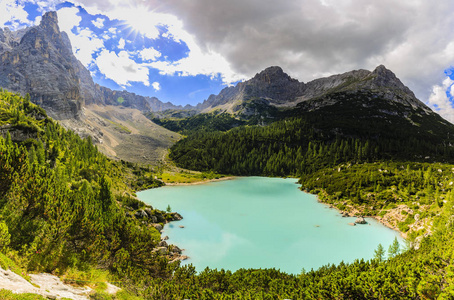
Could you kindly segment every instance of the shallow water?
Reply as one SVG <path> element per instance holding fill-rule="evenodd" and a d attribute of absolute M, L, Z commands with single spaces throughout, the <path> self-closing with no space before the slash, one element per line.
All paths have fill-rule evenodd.
<path fill-rule="evenodd" d="M 300 191 L 295 179 L 255 177 L 236 178 L 236 179 L 189 186 L 171 186 L 139 192 L 138 197 L 143 201 L 157 208 L 165 210 L 169 204 L 173 211 L 179 212 L 185 219 L 165 225 L 162 235 L 171 237 L 168 242 L 179 246 L 190 259 L 184 261 L 185 265 L 191 263 L 201 272 L 205 267 L 234 270 L 242 268 L 275 268 L 288 273 L 298 274 L 303 269 L 308 270 L 332 263 L 349 262 L 362 258 L 369 259 L 374 256 L 374 251 L 380 242 L 387 249 L 396 236 L 403 246 L 404 241 L 397 232 L 385 227 L 373 219 L 366 219 L 370 224 L 353 226 L 347 224 L 355 221 L 356 218 L 342 218 L 338 211 L 318 202 L 315 196 Z"/>

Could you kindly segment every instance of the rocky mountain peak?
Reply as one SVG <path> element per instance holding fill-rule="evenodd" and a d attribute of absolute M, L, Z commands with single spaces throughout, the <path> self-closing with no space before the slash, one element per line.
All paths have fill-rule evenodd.
<path fill-rule="evenodd" d="M 52 118 L 59 119 L 79 118 L 83 101 L 80 91 L 77 61 L 59 29 L 57 14 L 53 12 L 48 12 L 42 18 L 40 25 L 29 28 L 25 31 L 13 32 L 4 31 L 1 45 L 0 58 L 2 62 L 0 66 L 0 87 L 23 94 L 29 93 L 32 102 L 41 105 Z"/>
<path fill-rule="evenodd" d="M 373 81 L 377 86 L 384 87 L 402 89 L 409 93 L 413 94 L 397 77 L 393 72 L 382 65 L 380 65 L 372 72 L 372 76 L 374 77 Z"/>
<path fill-rule="evenodd" d="M 395 74 L 383 65 L 379 65 L 372 72 L 364 69 L 350 71 L 345 73 L 317 79 L 304 83 L 290 77 L 278 66 L 269 67 L 257 74 L 250 80 L 240 83 L 236 86 L 223 89 L 219 95 L 212 95 L 203 103 L 197 107 L 203 111 L 218 110 L 224 110 L 234 112 L 242 111 L 250 101 L 278 107 L 293 107 L 302 102 L 325 98 L 329 99 L 331 94 L 340 92 L 348 95 L 360 92 L 373 93 L 377 96 L 392 102 L 397 102 L 415 108 L 420 108 L 427 112 L 431 112 L 430 108 L 416 98 L 413 92 L 400 81 Z M 333 101 L 318 101 L 324 105 L 333 105 Z"/>
<path fill-rule="evenodd" d="M 41 21 L 39 26 L 49 32 L 54 33 L 58 33 L 60 32 L 58 24 L 58 17 L 56 12 L 55 11 L 51 11 L 44 14 Z"/>
<path fill-rule="evenodd" d="M 255 76 L 252 80 L 253 81 L 260 81 L 267 84 L 270 84 L 277 81 L 290 81 L 294 82 L 298 80 L 296 80 L 291 78 L 288 74 L 284 73 L 284 72 L 281 67 L 277 66 L 271 66 L 273 67 L 269 67 L 257 74 Z"/>

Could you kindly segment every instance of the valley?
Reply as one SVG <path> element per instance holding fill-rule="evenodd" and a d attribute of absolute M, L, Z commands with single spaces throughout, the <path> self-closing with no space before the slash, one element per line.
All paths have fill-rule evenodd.
<path fill-rule="evenodd" d="M 454 297 L 454 275 L 452 271 L 454 242 L 452 217 L 454 213 L 454 126 L 416 98 L 414 94 L 392 71 L 381 65 L 372 70 L 355 70 L 303 83 L 291 77 L 278 66 L 268 67 L 251 78 L 226 88 L 197 105 L 178 105 L 124 91 L 115 91 L 94 83 L 90 73 L 74 55 L 67 34 L 60 31 L 56 12 L 47 12 L 38 24 L 19 31 L 0 30 L 0 267 L 15 269 L 16 273 L 47 272 L 65 278 L 78 275 L 78 280 L 102 280 L 103 286 L 110 281 L 120 282 L 123 291 L 139 299 L 225 299 L 248 298 L 271 299 L 379 299 L 404 298 L 425 299 Z M 196 270 L 194 266 L 181 264 L 184 252 L 161 236 L 164 225 L 186 217 L 170 209 L 156 208 L 152 198 L 146 204 L 138 199 L 136 192 L 169 184 L 202 182 L 232 176 L 297 177 L 300 189 L 317 196 L 318 200 L 352 217 L 374 217 L 403 234 L 409 242 L 408 250 L 402 252 L 380 245 L 368 259 L 351 259 L 291 272 L 275 269 L 272 265 L 214 269 Z M 276 224 L 271 230 L 278 229 L 286 220 L 298 218 L 291 209 L 265 219 Z M 91 294 L 92 299 L 114 299 L 100 288 Z M 228 210 L 226 200 L 216 205 L 218 210 Z M 238 225 L 227 220 L 224 224 L 228 230 Z M 273 252 L 280 258 L 286 254 Z"/>

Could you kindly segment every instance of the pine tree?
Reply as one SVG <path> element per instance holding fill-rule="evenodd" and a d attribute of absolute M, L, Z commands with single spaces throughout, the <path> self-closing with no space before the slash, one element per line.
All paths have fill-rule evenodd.
<path fill-rule="evenodd" d="M 397 256 L 400 252 L 400 245 L 397 239 L 397 237 L 396 236 L 393 242 L 389 247 L 388 250 L 388 254 L 389 258 L 391 258 Z"/>
<path fill-rule="evenodd" d="M 382 245 L 383 244 L 379 244 L 374 252 L 375 253 L 374 258 L 374 260 L 378 262 L 382 262 L 384 259 L 385 251 Z"/>

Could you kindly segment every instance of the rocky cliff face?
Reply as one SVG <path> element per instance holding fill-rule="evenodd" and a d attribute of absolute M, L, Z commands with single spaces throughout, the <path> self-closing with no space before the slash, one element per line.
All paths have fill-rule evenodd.
<path fill-rule="evenodd" d="M 72 61 L 73 56 L 71 51 L 67 46 L 68 41 L 61 34 L 58 27 L 57 16 L 55 12 L 49 12 L 44 15 L 39 25 L 20 32 L 13 33 L 6 29 L 0 33 L 0 87 L 23 94 L 29 93 L 32 101 L 46 109 L 50 116 L 57 119 L 78 118 L 83 101 L 81 96 L 78 77 Z"/>
<path fill-rule="evenodd" d="M 311 81 L 307 83 L 300 82 L 284 73 L 280 67 L 271 67 L 264 70 L 248 81 L 240 83 L 233 87 L 229 87 L 222 90 L 219 95 L 212 95 L 196 107 L 200 110 L 204 111 L 217 110 L 241 113 L 252 102 L 277 107 L 293 107 L 302 102 L 318 99 L 337 92 L 351 93 L 366 92 L 372 92 L 378 97 L 397 102 L 415 108 L 421 108 L 427 112 L 431 111 L 427 106 L 416 98 L 413 92 L 396 77 L 394 73 L 382 66 L 378 66 L 374 71 L 362 70 L 357 70 Z M 329 101 L 318 101 L 318 105 L 332 105 Z"/>
<path fill-rule="evenodd" d="M 70 41 L 66 33 L 59 31 L 57 13 L 48 11 L 43 17 L 41 23 L 37 26 L 13 32 L 6 28 L 0 30 L 0 87 L 23 94 L 29 93 L 33 102 L 42 106 L 48 113 L 52 117 L 59 120 L 72 119 L 78 119 L 81 114 L 81 107 L 86 104 L 111 105 L 120 105 L 145 111 L 159 111 L 167 109 L 184 109 L 169 103 L 164 103 L 154 97 L 145 97 L 123 91 L 113 91 L 94 83 L 90 73 L 73 54 Z"/>

